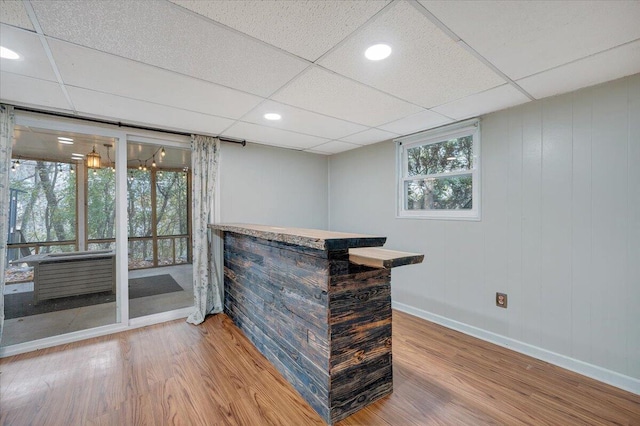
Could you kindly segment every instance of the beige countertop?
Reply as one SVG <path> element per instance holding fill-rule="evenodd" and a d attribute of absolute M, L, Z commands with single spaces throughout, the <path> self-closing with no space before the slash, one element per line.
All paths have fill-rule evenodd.
<path fill-rule="evenodd" d="M 229 224 L 209 224 L 211 229 L 235 233 L 306 247 L 323 250 L 343 250 L 351 248 L 364 247 L 379 247 L 385 244 L 386 237 L 352 233 L 347 233 L 313 229 L 269 226 L 265 225 L 231 223 Z"/>

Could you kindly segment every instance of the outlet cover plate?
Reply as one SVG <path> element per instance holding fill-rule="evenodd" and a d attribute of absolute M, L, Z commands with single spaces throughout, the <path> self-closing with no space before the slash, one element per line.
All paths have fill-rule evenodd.
<path fill-rule="evenodd" d="M 505 293 L 501 293 L 497 292 L 496 295 L 496 306 L 503 308 L 507 308 L 507 301 L 508 303 L 507 294 Z"/>

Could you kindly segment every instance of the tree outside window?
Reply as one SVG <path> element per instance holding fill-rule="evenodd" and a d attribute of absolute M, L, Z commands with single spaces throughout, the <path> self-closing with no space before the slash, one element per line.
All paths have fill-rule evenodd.
<path fill-rule="evenodd" d="M 460 219 L 479 219 L 479 146 L 480 142 L 478 121 L 473 121 L 455 125 L 398 139 L 399 177 L 398 182 L 399 186 L 398 217 Z"/>

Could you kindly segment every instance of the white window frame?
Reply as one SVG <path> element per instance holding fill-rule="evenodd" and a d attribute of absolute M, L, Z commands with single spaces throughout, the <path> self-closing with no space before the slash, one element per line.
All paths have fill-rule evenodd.
<path fill-rule="evenodd" d="M 473 119 L 395 139 L 396 145 L 396 218 L 424 219 L 463 220 L 480 220 L 481 206 L 480 158 L 481 136 L 479 119 Z M 422 176 L 433 178 L 453 176 L 472 173 L 472 209 L 464 210 L 408 210 L 406 200 L 407 195 L 404 189 L 405 181 L 414 180 L 420 176 L 408 176 L 408 149 L 418 146 L 433 144 L 460 137 L 473 136 L 473 166 L 471 170 L 427 175 Z"/>

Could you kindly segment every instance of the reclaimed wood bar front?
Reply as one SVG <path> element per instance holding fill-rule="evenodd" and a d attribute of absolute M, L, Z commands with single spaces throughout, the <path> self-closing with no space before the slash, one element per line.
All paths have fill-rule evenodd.
<path fill-rule="evenodd" d="M 392 392 L 391 317 L 390 266 L 422 262 L 422 255 L 384 250 L 379 257 L 372 248 L 352 255 L 355 262 L 350 262 L 349 249 L 383 246 L 385 237 L 314 230 L 240 224 L 219 224 L 210 227 L 224 232 L 224 262 L 225 312 L 263 354 L 323 418 L 329 425 L 344 418 L 376 400 Z"/>

